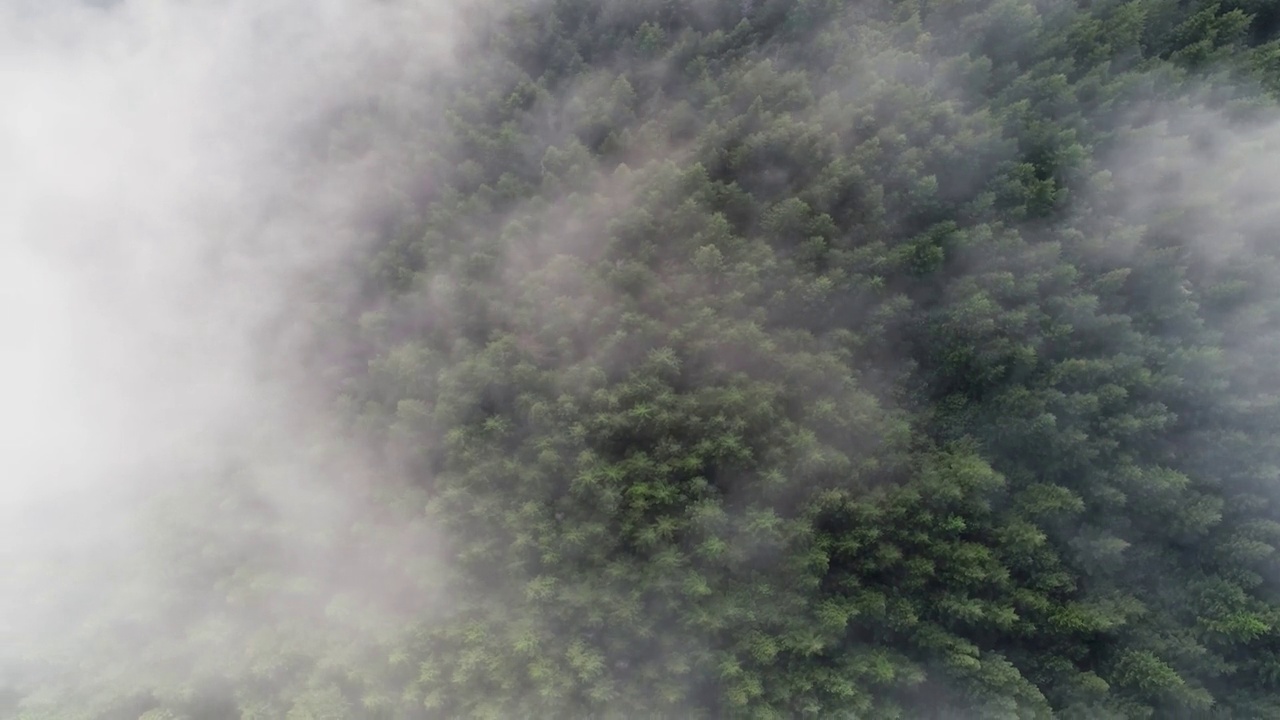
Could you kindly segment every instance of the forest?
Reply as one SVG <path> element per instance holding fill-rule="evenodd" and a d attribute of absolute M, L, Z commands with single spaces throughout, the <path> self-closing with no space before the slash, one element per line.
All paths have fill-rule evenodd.
<path fill-rule="evenodd" d="M 162 593 L 79 599 L 75 636 L 26 648 L 0 667 L 0 715 L 18 720 L 433 720 L 437 718 L 1280 719 L 1280 8 L 1264 0 L 536 0 L 469 3 L 461 10 L 455 69 L 410 78 L 322 117 L 297 149 L 299 164 L 360 155 L 391 125 L 402 129 L 362 226 L 370 239 L 298 291 L 296 362 L 277 368 L 281 386 L 302 387 L 332 442 L 260 441 L 291 458 L 305 499 L 308 472 L 341 468 L 345 514 L 320 533 L 263 504 L 253 463 L 228 459 L 217 482 L 153 496 L 145 529 L 165 570 Z M 37 588 L 49 568 L 16 566 Z"/>

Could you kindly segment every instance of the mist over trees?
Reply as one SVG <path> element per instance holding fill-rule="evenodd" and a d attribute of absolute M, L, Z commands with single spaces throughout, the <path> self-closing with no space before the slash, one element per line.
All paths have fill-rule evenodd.
<path fill-rule="evenodd" d="M 438 718 L 1280 718 L 1280 5 L 1260 0 L 538 0 L 448 6 L 418 0 L 265 4 L 100 3 L 75 26 L 139 25 L 161 10 L 187 19 L 186 42 L 223 38 L 186 59 L 241 94 L 178 95 L 190 116 L 156 121 L 156 129 L 215 128 L 191 141 L 188 174 L 154 182 L 155 204 L 216 196 L 184 217 L 199 233 L 140 222 L 159 269 L 187 274 L 130 272 L 84 297 L 121 298 L 119 286 L 152 288 L 108 308 L 81 301 L 79 316 L 122 318 L 129 345 L 109 345 L 113 325 L 71 324 L 58 352 L 97 357 L 94 342 L 133 369 L 119 398 L 74 409 L 85 428 L 109 425 L 99 408 L 146 406 L 107 444 L 162 448 L 39 498 L 47 464 L 10 460 L 0 537 L 0 715 L 18 720 L 377 720 Z M 91 267 L 141 268 L 114 255 L 132 226 L 17 224 L 12 258 L 24 258 L 22 237 L 99 237 L 48 249 L 50 283 L 103 280 Z M 0 310 L 52 358 L 40 311 Z M 58 185 L 113 203 L 113 164 L 101 185 Z M 29 431 L 55 454 L 61 414 Z M 96 445 L 62 473 L 123 455 Z M 188 388 L 181 402 L 152 403 L 148 388 Z M 74 152 L 47 173 L 75 173 Z"/>

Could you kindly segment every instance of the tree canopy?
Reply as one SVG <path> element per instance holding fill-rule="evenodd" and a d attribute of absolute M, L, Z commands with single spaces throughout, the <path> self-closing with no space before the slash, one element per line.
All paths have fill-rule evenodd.
<path fill-rule="evenodd" d="M 392 528 L 404 538 L 376 560 L 375 593 L 255 558 L 254 547 L 292 529 L 254 506 L 233 467 L 213 498 L 164 497 L 159 541 L 172 574 L 167 616 L 128 618 L 137 635 L 106 630 L 71 672 L 18 668 L 0 710 L 22 720 L 264 718 L 1245 718 L 1280 717 L 1280 303 L 1275 160 L 1280 159 L 1280 9 L 1262 0 L 879 0 L 553 0 L 469 8 L 464 73 L 431 90 L 439 105 L 414 116 L 421 137 L 398 157 L 410 178 L 356 263 L 360 291 L 321 297 L 312 372 L 342 433 L 371 451 L 359 490 L 367 505 L 338 534 L 292 539 L 320 557 L 367 555 Z M 237 608 L 294 594 L 352 618 L 350 634 L 315 636 L 308 615 L 277 606 L 242 626 Z M 408 111 L 393 98 L 343 114 L 329 130 L 335 147 Z M 194 636 L 225 650 L 179 672 L 153 673 Z M 218 505 L 219 529 L 200 534 L 200 508 Z M 334 448 L 298 448 L 322 468 Z"/>

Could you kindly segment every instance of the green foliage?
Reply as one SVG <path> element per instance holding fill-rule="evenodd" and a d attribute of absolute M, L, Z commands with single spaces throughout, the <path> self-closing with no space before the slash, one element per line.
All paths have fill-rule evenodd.
<path fill-rule="evenodd" d="M 1280 599 L 1274 565 L 1280 530 L 1273 485 L 1280 477 L 1277 258 L 1241 188 L 1209 188 L 1199 204 L 1137 218 L 1121 196 L 1138 181 L 1111 152 L 1142 132 L 1179 146 L 1196 128 L 1141 119 L 1153 107 L 1198 95 L 1194 72 L 1214 70 L 1217 105 L 1280 87 L 1275 11 L 1265 3 L 1093 2 L 596 2 L 567 0 L 528 7 L 482 24 L 473 42 L 488 49 L 448 98 L 428 166 L 444 184 L 371 253 L 367 274 L 385 309 L 349 319 L 356 355 L 337 404 L 351 428 L 411 477 L 415 492 L 395 505 L 440 534 L 444 564 L 407 568 L 419 586 L 447 587 L 444 606 L 424 602 L 367 645 L 307 642 L 304 621 L 252 636 L 247 672 L 210 668 L 241 717 L 322 720 L 351 717 L 1023 718 L 1274 717 L 1280 710 Z M 91 708 L 65 717 L 111 717 L 113 704 L 140 697 L 145 719 L 198 717 L 196 693 L 134 679 L 106 693 L 20 701 L 18 718 L 42 718 L 42 706 Z M 239 555 L 230 577 L 209 557 L 185 572 L 230 605 L 260 593 L 325 593 Z M 1249 261 L 1201 252 L 1194 227 L 1237 228 Z M 234 511 L 247 539 L 287 531 Z M 193 538 L 192 557 L 229 548 Z"/>

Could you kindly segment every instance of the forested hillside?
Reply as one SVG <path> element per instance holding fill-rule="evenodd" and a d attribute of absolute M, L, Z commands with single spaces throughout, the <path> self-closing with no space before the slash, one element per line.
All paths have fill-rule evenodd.
<path fill-rule="evenodd" d="M 358 281 L 309 286 L 306 361 L 290 380 L 309 386 L 359 459 L 333 448 L 272 446 L 319 469 L 344 462 L 362 505 L 338 532 L 292 540 L 328 564 L 272 562 L 255 552 L 291 526 L 244 499 L 252 477 L 231 467 L 209 498 L 173 487 L 147 528 L 170 569 L 166 595 L 143 616 L 100 605 L 76 611 L 100 619 L 74 647 L 31 648 L 0 697 L 5 716 L 24 720 L 446 718 L 1280 718 L 1280 119 L 1280 5 L 1262 0 L 545 0 L 470 4 L 456 49 L 462 70 L 329 117 L 314 153 L 359 153 L 367 127 L 408 122 L 419 139 L 388 156 L 400 178 L 368 225 L 375 240 L 350 262 Z M 312 597 L 315 617 L 349 617 L 344 634 L 310 634 L 318 620 L 279 598 Z M 220 649 L 180 663 L 187 643 Z M 342 562 L 360 555 L 364 576 L 343 576 Z M 429 91 L 438 103 L 415 109 L 412 96 Z"/>

